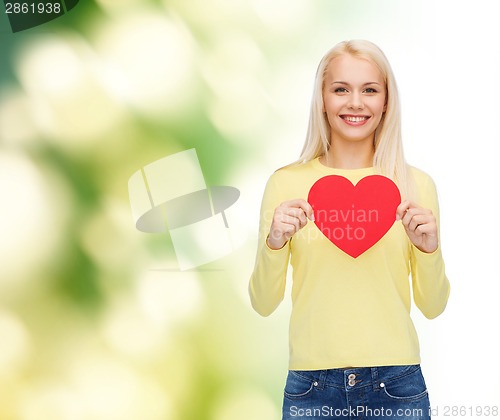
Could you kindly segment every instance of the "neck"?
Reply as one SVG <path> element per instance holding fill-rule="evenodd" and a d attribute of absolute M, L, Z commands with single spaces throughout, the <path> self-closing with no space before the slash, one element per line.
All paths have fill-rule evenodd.
<path fill-rule="evenodd" d="M 372 141 L 368 142 L 361 141 L 363 142 L 333 142 L 326 155 L 322 156 L 321 162 L 327 166 L 342 169 L 359 169 L 373 166 L 374 149 Z"/>

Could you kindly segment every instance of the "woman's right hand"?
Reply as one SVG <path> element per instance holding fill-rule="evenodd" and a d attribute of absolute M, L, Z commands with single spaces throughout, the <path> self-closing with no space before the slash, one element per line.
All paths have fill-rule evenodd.
<path fill-rule="evenodd" d="M 269 234 L 267 238 L 267 244 L 269 248 L 276 250 L 282 248 L 293 235 L 307 224 L 307 218 L 314 222 L 314 214 L 311 205 L 303 199 L 294 199 L 282 203 L 275 209 L 272 223 Z"/>

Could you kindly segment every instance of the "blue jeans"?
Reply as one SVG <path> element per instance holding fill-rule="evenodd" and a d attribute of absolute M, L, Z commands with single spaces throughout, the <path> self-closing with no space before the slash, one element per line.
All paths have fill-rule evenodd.
<path fill-rule="evenodd" d="M 382 420 L 388 418 L 403 420 L 430 420 L 430 405 L 426 385 L 419 365 L 407 365 L 405 366 L 392 366 L 304 371 L 290 370 L 288 374 L 284 391 L 283 414 L 282 420 L 301 419 L 313 420 L 318 419 Z"/>

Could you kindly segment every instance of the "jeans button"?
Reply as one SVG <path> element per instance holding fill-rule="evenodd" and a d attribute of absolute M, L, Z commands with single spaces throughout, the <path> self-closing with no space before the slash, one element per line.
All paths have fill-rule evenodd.
<path fill-rule="evenodd" d="M 356 375 L 354 374 L 350 374 L 348 377 L 349 381 L 353 381 L 356 377 Z"/>

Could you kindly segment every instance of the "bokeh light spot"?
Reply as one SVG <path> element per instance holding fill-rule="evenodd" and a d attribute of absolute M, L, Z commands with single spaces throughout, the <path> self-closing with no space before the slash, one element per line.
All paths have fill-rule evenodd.
<path fill-rule="evenodd" d="M 13 374 L 17 373 L 18 369 L 22 367 L 29 355 L 30 351 L 30 339 L 28 330 L 18 318 L 12 314 L 2 311 L 0 314 L 0 335 L 2 338 L 2 344 L 0 347 L 0 377 L 4 378 Z"/>
<path fill-rule="evenodd" d="M 175 22 L 162 14 L 161 10 L 146 11 L 142 10 L 116 19 L 113 23 L 104 27 L 98 36 L 96 43 L 106 69 L 107 85 L 118 99 L 147 114 L 164 116 L 166 112 L 180 113 L 193 94 L 193 44 L 188 30 L 179 22 Z"/>
<path fill-rule="evenodd" d="M 24 280 L 37 280 L 35 274 L 49 256 L 53 254 L 59 244 L 65 223 L 67 208 L 64 196 L 57 183 L 52 186 L 52 179 L 44 174 L 31 160 L 19 153 L 0 153 L 0 196 L 2 200 L 2 216 L 0 220 L 0 255 L 2 255 L 2 264 L 0 264 L 0 287 L 20 287 Z"/>
<path fill-rule="evenodd" d="M 35 42 L 28 44 L 19 52 L 16 62 L 17 74 L 32 103 L 34 121 L 41 135 L 54 141 L 60 146 L 71 150 L 92 147 L 100 136 L 110 130 L 121 120 L 124 114 L 121 105 L 109 96 L 101 81 L 101 66 L 89 45 L 82 39 L 75 35 L 60 37 L 44 35 Z"/>

